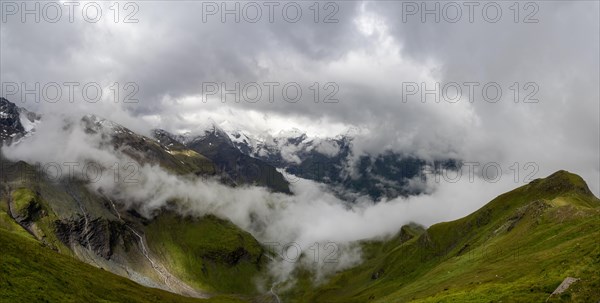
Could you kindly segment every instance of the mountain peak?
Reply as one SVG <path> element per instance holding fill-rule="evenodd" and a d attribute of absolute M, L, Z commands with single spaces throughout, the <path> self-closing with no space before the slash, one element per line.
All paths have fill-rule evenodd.
<path fill-rule="evenodd" d="M 80 120 L 83 125 L 87 131 L 96 132 L 100 132 L 113 133 L 117 134 L 119 133 L 126 132 L 133 135 L 133 132 L 125 127 L 115 122 L 93 114 L 86 114 Z"/>
<path fill-rule="evenodd" d="M 528 184 L 539 190 L 547 193 L 562 194 L 564 193 L 573 192 L 585 195 L 593 195 L 586 182 L 579 175 L 563 170 L 559 170 L 545 178 L 541 179 L 536 179 Z"/>
<path fill-rule="evenodd" d="M 6 98 L 0 97 L 0 143 L 3 142 L 7 144 L 11 144 L 14 142 L 18 142 L 19 138 L 26 136 L 34 132 L 37 122 L 41 119 L 40 115 L 29 111 L 7 100 Z"/>
<path fill-rule="evenodd" d="M 13 103 L 4 98 L 0 98 L 0 122 L 3 127 L 7 127 L 20 132 L 24 131 L 24 129 L 20 122 L 19 115 L 19 107 Z"/>
<path fill-rule="evenodd" d="M 291 138 L 295 138 L 303 136 L 307 135 L 306 134 L 306 133 L 295 127 L 290 129 L 285 130 L 281 130 L 278 134 L 279 137 Z"/>

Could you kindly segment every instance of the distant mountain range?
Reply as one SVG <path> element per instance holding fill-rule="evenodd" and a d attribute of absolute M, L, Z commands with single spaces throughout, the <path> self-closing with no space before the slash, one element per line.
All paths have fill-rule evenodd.
<path fill-rule="evenodd" d="M 202 134 L 192 135 L 175 135 L 161 129 L 154 130 L 154 137 L 161 142 L 170 142 L 170 144 L 182 144 L 208 157 L 218 164 L 223 165 L 223 170 L 229 172 L 229 175 L 239 178 L 239 174 L 232 173 L 246 170 L 257 175 L 276 176 L 275 181 L 279 183 L 279 175 L 268 168 L 272 166 L 284 171 L 289 176 L 296 176 L 330 185 L 331 190 L 344 199 L 351 201 L 364 194 L 375 200 L 384 198 L 391 199 L 401 196 L 424 194 L 424 188 L 414 185 L 425 182 L 423 172 L 426 167 L 431 170 L 456 169 L 459 165 L 459 161 L 454 159 L 427 161 L 412 155 L 405 155 L 389 151 L 379 155 L 358 155 L 355 160 L 352 149 L 353 137 L 350 133 L 332 138 L 311 138 L 299 130 L 283 131 L 277 136 L 264 135 L 259 136 L 240 129 L 225 130 L 213 122 Z M 238 162 L 248 162 L 250 158 L 254 159 L 250 167 L 236 164 Z M 245 159 L 236 161 L 232 159 Z"/>
<path fill-rule="evenodd" d="M 84 119 L 99 125 L 103 124 L 112 125 L 118 129 L 113 139 L 119 144 L 128 144 L 130 148 L 144 150 L 148 157 L 157 157 L 172 150 L 191 150 L 211 160 L 215 167 L 204 167 L 207 171 L 214 170 L 221 175 L 223 182 L 231 185 L 242 184 L 252 184 L 267 187 L 275 192 L 290 193 L 289 182 L 282 173 L 293 179 L 295 176 L 316 181 L 329 185 L 331 190 L 344 199 L 351 201 L 363 195 L 368 196 L 374 200 L 387 199 L 424 193 L 424 188 L 414 185 L 424 182 L 423 170 L 455 169 L 461 163 L 455 159 L 443 159 L 432 161 L 427 161 L 412 155 L 389 152 L 377 155 L 354 155 L 352 150 L 353 138 L 351 134 L 342 135 L 332 138 L 310 138 L 298 129 L 281 133 L 277 136 L 257 136 L 240 129 L 225 130 L 212 121 L 204 130 L 194 134 L 174 134 L 162 129 L 153 129 L 152 138 L 144 138 L 112 122 L 91 115 Z M 42 117 L 19 107 L 3 98 L 0 103 L 2 109 L 0 122 L 3 127 L 2 141 L 9 143 L 29 134 Z M 130 152 L 130 156 L 136 155 Z"/>
<path fill-rule="evenodd" d="M 209 158 L 215 165 L 218 171 L 223 173 L 230 185 L 240 184 L 251 184 L 268 187 L 274 191 L 290 194 L 289 183 L 279 171 L 273 166 L 261 160 L 245 154 L 238 150 L 229 138 L 227 134 L 217 127 L 213 127 L 212 129 L 206 130 L 204 134 L 192 137 L 177 136 L 158 129 L 153 131 L 153 137 L 160 143 L 167 148 L 177 146 L 195 151 Z"/>

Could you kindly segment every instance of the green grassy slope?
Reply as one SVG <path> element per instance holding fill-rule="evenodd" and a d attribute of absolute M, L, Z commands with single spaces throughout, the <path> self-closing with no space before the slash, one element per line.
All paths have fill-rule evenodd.
<path fill-rule="evenodd" d="M 36 178 L 35 168 L 23 162 L 14 163 L 0 162 L 14 174 L 4 174 L 0 180 L 0 229 L 18 234 L 25 238 L 36 239 L 41 244 L 62 254 L 125 276 L 132 272 L 146 280 L 163 281 L 144 256 L 137 236 L 133 234 L 132 229 L 144 236 L 150 254 L 173 274 L 203 293 L 255 295 L 256 289 L 253 280 L 260 272 L 264 263 L 261 246 L 253 237 L 228 221 L 210 217 L 202 219 L 182 219 L 167 211 L 161 213 L 154 219 L 145 219 L 133 212 L 121 210 L 119 217 L 115 214 L 117 210 L 110 205 L 109 201 L 88 190 L 84 183 L 76 180 L 66 180 L 62 182 L 51 182 L 42 177 Z M 87 214 L 88 220 L 94 224 L 89 227 L 90 237 L 85 235 L 82 210 Z M 12 207 L 13 218 L 9 212 L 9 200 Z M 83 240 L 89 240 L 93 244 L 87 245 Z M 75 197 L 82 203 L 80 207 Z M 80 252 L 91 249 L 95 251 Z"/>
<path fill-rule="evenodd" d="M 243 302 L 234 298 L 214 298 L 207 300 L 196 299 L 179 296 L 162 290 L 144 287 L 127 279 L 89 265 L 70 257 L 56 252 L 42 245 L 35 240 L 20 233 L 9 231 L 0 227 L 0 302 L 7 302 Z"/>
<path fill-rule="evenodd" d="M 158 255 L 162 262 L 168 266 L 187 283 L 195 287 L 208 291 L 224 293 L 253 294 L 257 291 L 253 279 L 259 275 L 261 269 L 265 262 L 263 255 L 263 249 L 257 241 L 248 233 L 241 230 L 230 222 L 212 216 L 208 216 L 198 219 L 188 217 L 184 218 L 172 213 L 164 213 L 153 220 L 146 228 L 149 247 Z"/>
<path fill-rule="evenodd" d="M 589 190 L 582 178 L 564 171 L 560 171 L 544 179 L 540 179 L 498 197 L 471 215 L 455 221 L 436 224 L 420 234 L 417 230 L 411 237 L 396 237 L 386 242 L 364 242 L 365 262 L 354 268 L 337 274 L 325 284 L 312 288 L 306 275 L 302 275 L 296 287 L 285 295 L 288 302 L 536 302 L 541 302 L 547 299 L 552 291 L 568 276 L 581 279 L 561 295 L 550 298 L 549 302 L 573 301 L 578 302 L 597 302 L 600 298 L 600 201 Z"/>

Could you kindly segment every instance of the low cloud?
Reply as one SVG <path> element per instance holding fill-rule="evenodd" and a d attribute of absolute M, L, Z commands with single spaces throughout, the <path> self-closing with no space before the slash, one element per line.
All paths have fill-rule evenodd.
<path fill-rule="evenodd" d="M 261 187 L 247 186 L 232 188 L 210 179 L 171 175 L 159 167 L 145 164 L 140 166 L 135 176 L 136 182 L 116 182 L 112 174 L 106 174 L 88 185 L 93 191 L 101 191 L 125 207 L 134 209 L 149 218 L 165 207 L 173 208 L 182 215 L 202 216 L 210 213 L 228 219 L 241 228 L 251 233 L 262 243 L 278 243 L 287 257 L 276 259 L 271 266 L 272 274 L 280 282 L 290 279 L 293 271 L 300 263 L 315 271 L 315 276 L 320 280 L 335 271 L 357 264 L 361 259 L 360 250 L 355 242 L 359 240 L 387 237 L 397 232 L 402 225 L 415 222 L 428 226 L 435 223 L 459 218 L 475 210 L 499 194 L 517 186 L 509 174 L 493 183 L 476 176 L 471 181 L 465 173 L 463 178 L 449 182 L 431 177 L 419 185 L 432 193 L 377 203 L 363 196 L 352 205 L 338 198 L 323 185 L 309 180 L 294 178 L 291 186 L 294 196 L 272 193 Z M 24 160 L 30 163 L 59 162 L 84 162 L 93 161 L 107 167 L 119 162 L 123 167 L 134 160 L 115 150 L 99 135 L 89 135 L 76 120 L 49 118 L 44 120 L 39 132 L 16 145 L 3 148 L 3 153 L 11 160 Z M 318 261 L 312 260 L 315 245 L 322 248 Z M 329 254 L 335 247 L 335 262 L 325 262 Z M 295 260 L 298 251 L 304 253 L 306 258 Z M 64 129 L 65 121 L 69 121 L 70 127 Z"/>

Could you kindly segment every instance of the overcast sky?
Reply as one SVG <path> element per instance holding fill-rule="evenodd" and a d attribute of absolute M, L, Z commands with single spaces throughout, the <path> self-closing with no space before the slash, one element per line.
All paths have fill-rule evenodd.
<path fill-rule="evenodd" d="M 527 162 L 535 162 L 539 168 L 536 177 L 542 177 L 558 169 L 565 169 L 582 174 L 597 195 L 600 189 L 599 5 L 597 1 L 547 1 L 513 6 L 513 2 L 477 3 L 473 6 L 458 2 L 437 2 L 440 13 L 421 16 L 422 9 L 435 9 L 436 3 L 385 1 L 320 2 L 318 8 L 311 2 L 295 2 L 270 6 L 265 2 L 241 3 L 239 12 L 221 17 L 222 2 L 162 1 L 140 2 L 130 5 L 99 2 L 73 7 L 72 23 L 69 19 L 70 6 L 63 3 L 47 7 L 47 2 L 40 2 L 40 22 L 31 14 L 23 16 L 21 2 L 3 2 L 0 42 L 1 60 L 0 73 L 4 96 L 21 106 L 41 112 L 97 113 L 139 131 L 146 132 L 154 126 L 174 131 L 195 130 L 210 117 L 218 122 L 226 121 L 253 132 L 277 132 L 295 127 L 314 135 L 331 136 L 356 128 L 361 135 L 355 141 L 355 153 L 378 153 L 388 150 L 411 153 L 427 158 L 457 157 L 466 161 L 499 162 L 505 174 L 516 161 L 521 168 L 520 180 L 531 170 L 523 170 Z M 37 104 L 29 94 L 27 101 L 22 100 L 22 87 L 14 94 L 14 83 L 43 87 L 53 82 L 59 83 L 62 93 L 61 102 L 51 103 L 55 91 L 50 87 Z M 104 90 L 103 99 L 95 103 L 85 100 L 77 88 L 70 103 L 67 82 L 78 82 L 81 89 L 86 83 L 99 83 Z M 224 83 L 228 89 L 248 87 L 238 104 L 231 95 L 225 100 L 212 91 L 213 83 Z M 437 82 L 442 90 L 439 104 L 431 93 L 424 100 L 420 93 L 423 88 L 433 90 Z M 260 100 L 251 102 L 256 90 L 255 82 L 263 93 Z M 301 99 L 293 101 L 297 87 L 302 91 Z M 137 103 L 125 103 L 128 92 Z M 454 82 L 463 92 L 457 99 Z M 235 9 L 235 2 L 227 2 L 225 8 Z M 117 86 L 120 93 L 115 103 L 114 92 Z M 95 9 L 102 9 L 95 23 Z M 315 102 L 315 91 L 319 91 L 319 103 Z M 496 87 L 503 93 L 496 98 Z M 285 100 L 282 87 L 288 88 Z M 57 7 L 63 15 L 56 18 Z"/>

